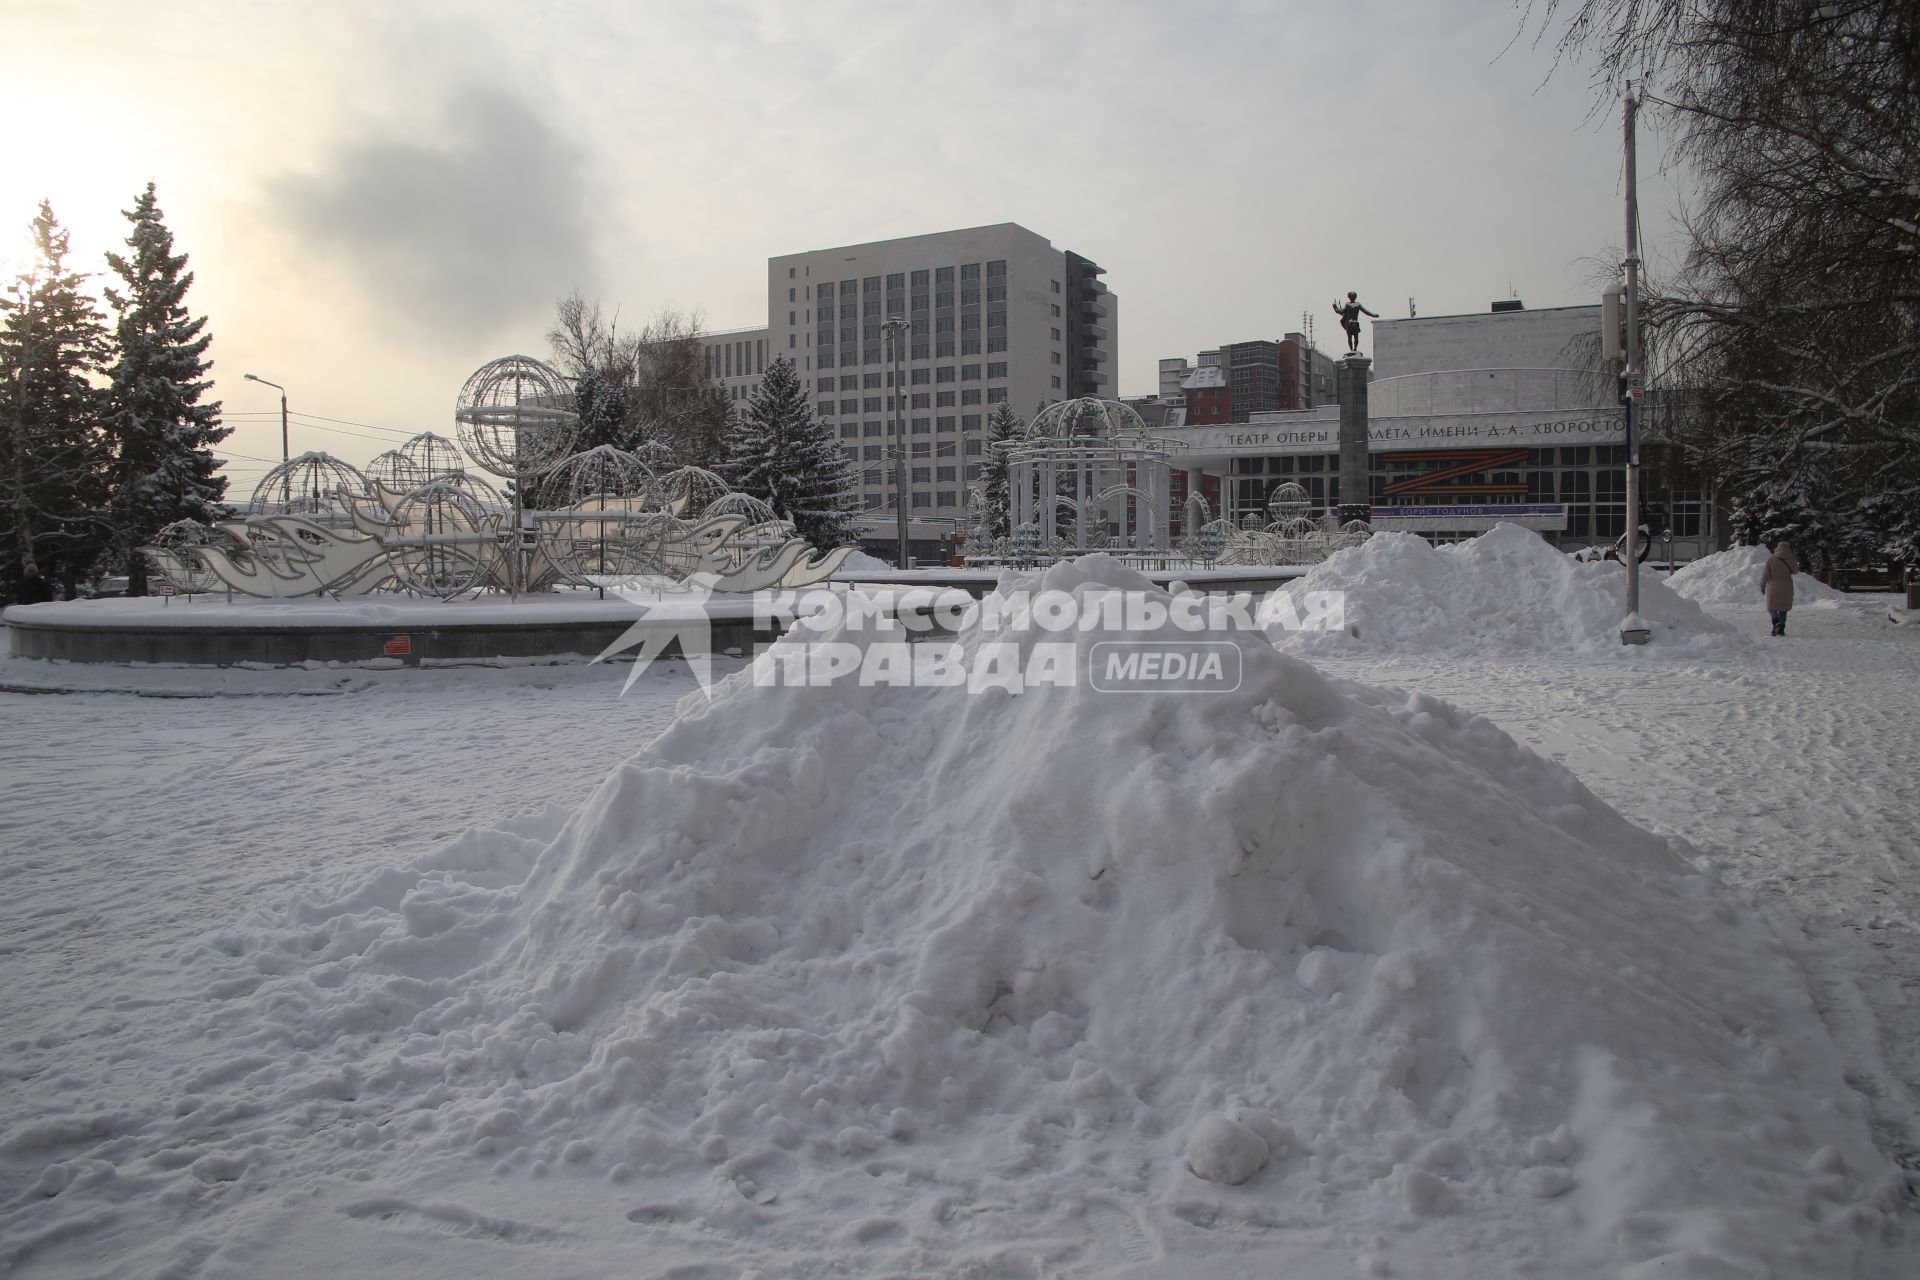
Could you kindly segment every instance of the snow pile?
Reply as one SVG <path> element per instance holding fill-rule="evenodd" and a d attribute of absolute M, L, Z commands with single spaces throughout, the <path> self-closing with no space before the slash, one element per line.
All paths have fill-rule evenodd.
<path fill-rule="evenodd" d="M 1760 584 L 1763 570 L 1771 552 L 1763 546 L 1733 547 L 1695 560 L 1665 579 L 1665 584 L 1675 592 L 1705 607 L 1764 610 L 1765 606 Z M 1837 607 L 1850 601 L 1850 597 L 1805 573 L 1794 574 L 1795 607 Z"/>
<path fill-rule="evenodd" d="M 892 571 L 893 567 L 890 563 L 861 550 L 857 550 L 843 562 L 840 572 L 845 573 L 851 571 L 869 572 L 878 571 Z"/>
<path fill-rule="evenodd" d="M 1274 642 L 1287 652 L 1312 655 L 1466 648 L 1509 655 L 1522 651 L 1618 651 L 1625 606 L 1625 567 L 1617 563 L 1583 564 L 1555 550 L 1534 532 L 1507 523 L 1471 540 L 1438 548 L 1412 533 L 1382 532 L 1356 547 L 1338 552 L 1284 589 L 1294 607 L 1265 613 Z M 1712 649 L 1738 642 L 1732 628 L 1671 591 L 1652 573 L 1642 572 L 1640 615 L 1660 648 Z M 1313 607 L 1317 592 L 1344 603 L 1342 628 L 1314 625 L 1328 614 Z"/>
<path fill-rule="evenodd" d="M 296 1162 L 294 1132 L 406 1167 L 439 1216 L 459 1168 L 567 1180 L 572 1213 L 624 1212 L 651 1264 L 676 1240 L 717 1265 L 750 1243 L 763 1274 L 825 1274 L 859 1254 L 858 1274 L 1101 1275 L 1137 1258 L 1127 1200 L 1189 1234 L 1187 1248 L 1284 1250 L 1287 1274 L 1392 1274 L 1487 1275 L 1476 1257 L 1512 1274 L 1843 1274 L 1883 1222 L 1890 1183 L 1799 973 L 1764 926 L 1721 897 L 1710 876 L 1485 721 L 1433 700 L 1329 679 L 1250 632 L 1212 631 L 1242 670 L 1233 692 L 1103 694 L 1086 687 L 759 687 L 736 675 L 613 773 L 560 832 L 533 821 L 469 836 L 227 946 L 255 983 L 219 1028 L 238 1065 L 184 1084 L 154 1123 L 184 1189 L 247 1177 L 248 1161 Z M 1116 586 L 1168 599 L 1110 560 L 1058 566 L 1030 585 L 1090 599 Z M 1114 631 L 963 635 L 963 666 L 997 639 L 1025 664 L 1043 643 L 1068 643 L 1082 664 Z M 58 1180 L 37 1226 L 85 1209 L 91 1183 Z M 253 1114 L 272 1136 L 258 1149 L 221 1127 Z M 344 1213 L 391 1213 L 411 1202 L 371 1195 Z M 1147 619 L 1121 639 L 1166 639 Z"/>

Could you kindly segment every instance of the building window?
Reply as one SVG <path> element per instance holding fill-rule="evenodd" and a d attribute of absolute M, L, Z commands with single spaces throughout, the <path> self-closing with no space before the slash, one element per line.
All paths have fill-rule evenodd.
<path fill-rule="evenodd" d="M 931 419 L 923 416 L 911 419 L 912 434 L 927 434 L 931 428 Z"/>
<path fill-rule="evenodd" d="M 956 426 L 956 418 L 951 415 L 942 415 L 937 417 L 937 430 L 942 433 L 950 433 L 954 431 Z"/>
<path fill-rule="evenodd" d="M 966 414 L 961 416 L 961 424 L 964 429 L 970 431 L 979 430 L 982 420 L 980 414 Z"/>
<path fill-rule="evenodd" d="M 975 463 L 971 463 L 966 465 L 966 470 L 965 478 L 969 481 L 974 481 L 981 478 L 982 469 L 981 464 Z"/>
<path fill-rule="evenodd" d="M 936 269 L 935 276 L 935 283 L 949 285 L 953 283 L 954 277 L 954 268 L 949 266 Z"/>
<path fill-rule="evenodd" d="M 1007 260 L 993 260 L 986 263 L 986 274 L 989 279 L 996 278 L 1004 278 L 1007 274 Z"/>
<path fill-rule="evenodd" d="M 981 263 L 963 264 L 960 269 L 960 280 L 965 281 L 979 281 L 981 272 Z"/>
<path fill-rule="evenodd" d="M 879 292 L 881 288 L 881 279 L 879 276 L 865 277 L 862 283 L 863 291 L 869 293 Z"/>
<path fill-rule="evenodd" d="M 1055 365 L 1060 365 L 1063 361 L 1062 353 L 1055 351 L 1051 353 L 1051 363 Z"/>
<path fill-rule="evenodd" d="M 834 284 L 830 281 L 820 282 L 818 289 L 818 297 L 824 300 L 832 297 L 834 292 Z"/>
<path fill-rule="evenodd" d="M 1061 283 L 1056 279 L 1051 282 L 1051 289 L 1053 293 L 1057 294 L 1061 293 L 1062 289 Z"/>
<path fill-rule="evenodd" d="M 882 411 L 882 397 L 874 396 L 865 397 L 862 408 L 863 412 L 874 413 Z"/>
<path fill-rule="evenodd" d="M 862 364 L 883 364 L 882 349 L 877 346 L 864 348 L 862 359 Z"/>
<path fill-rule="evenodd" d="M 981 366 L 977 363 L 961 365 L 960 376 L 962 381 L 978 380 L 981 375 Z"/>
<path fill-rule="evenodd" d="M 911 467 L 910 483 L 917 484 L 925 484 L 931 482 L 930 468 L 924 467 Z"/>
<path fill-rule="evenodd" d="M 1007 324 L 1007 313 L 1003 310 L 987 312 L 987 328 L 1005 328 Z"/>
<path fill-rule="evenodd" d="M 880 445 L 863 445 L 862 450 L 863 461 L 876 461 L 881 459 L 885 448 Z"/>
<path fill-rule="evenodd" d="M 883 423 L 870 421 L 863 424 L 862 433 L 864 437 L 878 437 L 885 434 Z"/>
<path fill-rule="evenodd" d="M 1005 352 L 1008 348 L 1008 338 L 1003 332 L 989 335 L 987 349 L 989 353 Z"/>
<path fill-rule="evenodd" d="M 931 456 L 931 443 L 924 441 L 914 441 L 910 447 L 910 456 L 916 458 L 927 458 Z"/>
<path fill-rule="evenodd" d="M 990 285 L 986 291 L 986 300 L 989 304 L 1004 303 L 1007 299 L 1007 291 L 1005 285 Z"/>
<path fill-rule="evenodd" d="M 905 286 L 905 278 L 904 273 L 889 273 L 886 278 L 886 287 L 889 292 L 898 292 L 903 290 Z"/>
<path fill-rule="evenodd" d="M 935 304 L 937 309 L 950 310 L 954 307 L 954 294 L 950 291 L 936 293 Z"/>
<path fill-rule="evenodd" d="M 983 453 L 983 443 L 977 436 L 965 439 L 963 446 L 963 454 L 970 456 L 977 456 Z"/>
<path fill-rule="evenodd" d="M 940 391 L 935 394 L 935 407 L 951 407 L 956 403 L 954 391 Z"/>
<path fill-rule="evenodd" d="M 950 357 L 955 355 L 955 343 L 951 336 L 937 339 L 935 347 L 935 356 L 940 357 Z"/>
<path fill-rule="evenodd" d="M 831 416 L 834 412 L 834 404 L 833 400 L 823 399 L 817 403 L 817 413 L 822 416 Z"/>
<path fill-rule="evenodd" d="M 968 388 L 961 391 L 960 400 L 961 405 L 977 405 L 981 403 L 981 390 L 977 388 Z"/>
<path fill-rule="evenodd" d="M 938 366 L 935 375 L 935 381 L 941 383 L 955 382 L 956 370 L 954 366 Z"/>
<path fill-rule="evenodd" d="M 866 317 L 878 317 L 881 313 L 881 300 L 877 299 L 867 299 L 863 304 L 862 314 Z"/>
<path fill-rule="evenodd" d="M 987 376 L 991 379 L 1003 378 L 1007 377 L 1007 362 L 989 362 L 987 366 Z"/>
<path fill-rule="evenodd" d="M 931 401 L 929 393 L 913 393 L 910 404 L 913 409 L 923 409 L 931 407 Z"/>
<path fill-rule="evenodd" d="M 843 447 L 842 452 L 843 458 L 846 462 L 851 463 L 858 461 L 858 457 L 859 451 L 858 447 Z"/>
<path fill-rule="evenodd" d="M 929 271 L 922 269 L 911 272 L 911 284 L 914 289 L 924 289 L 929 281 Z"/>
<path fill-rule="evenodd" d="M 840 425 L 840 436 L 843 438 L 856 438 L 859 433 L 859 428 L 857 424 L 849 422 Z"/>
<path fill-rule="evenodd" d="M 930 344 L 923 342 L 917 342 L 912 345 L 911 358 L 916 361 L 930 359 Z"/>
<path fill-rule="evenodd" d="M 980 291 L 976 288 L 961 290 L 960 304 L 964 307 L 977 307 L 980 302 Z"/>
<path fill-rule="evenodd" d="M 941 482 L 954 482 L 957 478 L 957 467 L 951 465 L 936 467 L 936 481 Z"/>
<path fill-rule="evenodd" d="M 1004 403 L 1007 399 L 1007 387 L 988 388 L 987 399 L 988 404 Z"/>
<path fill-rule="evenodd" d="M 953 490 L 941 491 L 937 494 L 937 507 L 953 507 L 958 505 L 957 496 Z"/>
<path fill-rule="evenodd" d="M 931 495 L 926 492 L 916 492 L 911 495 L 911 507 L 916 508 L 928 508 L 931 504 Z"/>
<path fill-rule="evenodd" d="M 842 375 L 840 378 L 839 389 L 843 391 L 855 390 L 859 389 L 860 381 L 859 375 Z"/>
<path fill-rule="evenodd" d="M 840 400 L 840 412 L 844 414 L 853 414 L 859 412 L 859 403 L 858 399 L 852 398 L 848 398 Z"/>
<path fill-rule="evenodd" d="M 1062 332 L 1060 328 L 1055 327 L 1050 330 L 1052 340 L 1057 342 L 1062 340 Z"/>
<path fill-rule="evenodd" d="M 796 268 L 790 266 L 789 271 L 789 278 L 796 278 Z"/>
<path fill-rule="evenodd" d="M 878 510 L 885 502 L 885 495 L 878 493 L 868 493 L 863 496 L 863 503 L 866 510 Z"/>
<path fill-rule="evenodd" d="M 822 377 L 817 379 L 816 386 L 816 391 L 831 391 L 835 390 L 834 379 L 832 376 Z"/>
<path fill-rule="evenodd" d="M 925 293 L 914 293 L 911 300 L 911 309 L 917 313 L 929 310 L 929 295 Z"/>
<path fill-rule="evenodd" d="M 1051 387 L 1054 389 L 1060 389 L 1062 386 L 1062 379 L 1058 376 L 1053 376 L 1051 379 Z"/>

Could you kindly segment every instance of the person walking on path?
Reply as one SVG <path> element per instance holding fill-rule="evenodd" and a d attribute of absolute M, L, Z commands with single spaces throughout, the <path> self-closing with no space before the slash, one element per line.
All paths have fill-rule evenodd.
<path fill-rule="evenodd" d="M 1776 545 L 1763 570 L 1760 585 L 1772 623 L 1771 636 L 1785 636 L 1786 619 L 1794 600 L 1793 575 L 1801 568 L 1789 543 L 1783 540 Z"/>

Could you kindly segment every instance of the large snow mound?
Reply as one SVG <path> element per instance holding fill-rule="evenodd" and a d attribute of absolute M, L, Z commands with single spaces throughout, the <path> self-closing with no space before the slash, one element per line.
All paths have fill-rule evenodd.
<path fill-rule="evenodd" d="M 1415 534 L 1384 532 L 1334 554 L 1283 590 L 1298 606 L 1266 615 L 1280 618 L 1269 628 L 1275 643 L 1287 652 L 1314 656 L 1353 652 L 1430 651 L 1463 648 L 1507 654 L 1526 651 L 1613 653 L 1625 649 L 1619 638 L 1625 611 L 1625 566 L 1615 563 L 1584 564 L 1558 551 L 1533 532 L 1504 522 L 1476 539 L 1437 548 Z M 1640 574 L 1641 617 L 1653 633 L 1653 648 L 1698 651 L 1739 643 L 1733 628 L 1667 588 L 1654 573 Z M 1310 606 L 1315 593 L 1333 593 L 1343 603 L 1344 627 L 1292 626 L 1294 620 L 1312 623 L 1329 615 Z"/>
<path fill-rule="evenodd" d="M 1142 1256 L 1126 1203 L 1181 1231 L 1186 1249 L 1261 1249 L 1286 1274 L 1398 1274 L 1555 1274 L 1845 1274 L 1882 1225 L 1892 1184 L 1799 973 L 1777 940 L 1670 841 L 1636 827 L 1487 721 L 1432 699 L 1330 679 L 1250 631 L 1215 631 L 1243 669 L 1231 693 L 1099 693 L 1087 687 L 756 687 L 749 671 L 688 700 L 663 736 L 615 769 L 561 831 L 534 821 L 466 835 L 416 864 L 292 906 L 282 923 L 221 942 L 253 976 L 211 1035 L 240 1059 L 157 1101 L 142 1143 L 182 1153 L 140 1175 L 194 1189 L 262 1158 L 248 1134 L 263 1131 L 279 1177 L 359 1148 L 438 1189 L 463 1168 L 576 1180 L 576 1212 L 626 1212 L 642 1252 L 679 1241 L 768 1275 L 864 1274 L 1105 1275 Z M 1099 558 L 1010 584 L 1092 597 L 1118 588 L 1168 598 Z M 1071 644 L 1080 660 L 1114 632 L 980 633 L 961 637 L 963 660 L 990 642 Z M 78 1186 L 27 1209 L 40 1229 L 114 1191 Z M 1123 638 L 1149 644 L 1170 634 L 1147 619 Z M 897 637 L 839 630 L 828 638 L 860 645 Z"/>
<path fill-rule="evenodd" d="M 1764 546 L 1733 547 L 1695 560 L 1665 579 L 1666 584 L 1675 592 L 1703 606 L 1719 608 L 1738 607 L 1765 610 L 1761 586 L 1762 573 L 1771 553 Z M 1850 602 L 1850 597 L 1805 573 L 1794 574 L 1795 607 L 1836 607 Z"/>

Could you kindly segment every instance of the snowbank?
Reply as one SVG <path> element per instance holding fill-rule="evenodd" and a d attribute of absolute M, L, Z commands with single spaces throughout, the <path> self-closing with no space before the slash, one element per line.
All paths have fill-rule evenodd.
<path fill-rule="evenodd" d="M 567 1180 L 573 1214 L 625 1213 L 651 1269 L 666 1272 L 676 1238 L 704 1262 L 749 1239 L 768 1274 L 828 1274 L 858 1251 L 860 1274 L 1103 1275 L 1138 1259 L 1139 1228 L 1118 1203 L 1148 1204 L 1196 1248 L 1285 1250 L 1288 1275 L 1403 1274 L 1620 1274 L 1843 1274 L 1886 1210 L 1890 1183 L 1801 976 L 1765 927 L 1719 895 L 1711 878 L 1486 721 L 1433 700 L 1329 679 L 1250 632 L 1216 632 L 1244 669 L 1233 692 L 1100 694 L 1084 687 L 763 688 L 735 675 L 610 776 L 562 831 L 534 820 L 465 836 L 417 863 L 296 904 L 276 927 L 220 943 L 252 976 L 217 1024 L 238 1065 L 183 1081 L 140 1142 L 178 1155 L 139 1174 L 196 1195 L 265 1159 L 283 1181 L 304 1150 L 367 1152 L 432 1191 L 429 1203 L 367 1193 L 344 1213 L 412 1213 L 476 1230 L 443 1190 L 461 1169 Z M 1146 581 L 1102 559 L 1055 567 L 1028 585 L 1088 596 Z M 34 1227 L 89 1213 L 93 1172 L 64 1166 Z M 1024 660 L 1044 640 L 1086 655 L 1113 632 L 1005 634 Z M 7 1151 L 53 1150 L 64 1116 L 5 1137 Z M 264 1148 L 217 1145 L 237 1115 L 272 1136 Z"/>
<path fill-rule="evenodd" d="M 891 563 L 863 551 L 856 551 L 842 564 L 840 572 L 857 571 L 870 572 L 880 570 L 890 571 L 893 567 Z"/>
<path fill-rule="evenodd" d="M 1716 608 L 1744 608 L 1763 612 L 1765 607 L 1760 588 L 1761 574 L 1771 552 L 1763 546 L 1735 547 L 1693 561 L 1664 580 L 1673 591 L 1701 605 Z M 1805 573 L 1794 574 L 1795 607 L 1836 607 L 1850 602 L 1850 597 Z"/>
<path fill-rule="evenodd" d="M 1625 567 L 1617 563 L 1581 563 L 1553 548 L 1532 531 L 1502 523 L 1473 540 L 1437 548 L 1411 533 L 1382 532 L 1356 547 L 1337 552 L 1285 590 L 1298 605 L 1289 615 L 1310 619 L 1309 593 L 1334 592 L 1344 601 L 1344 629 L 1298 629 L 1276 623 L 1269 628 L 1276 644 L 1289 653 L 1330 655 L 1346 652 L 1433 651 L 1463 648 L 1512 654 L 1524 651 L 1617 653 L 1625 608 Z M 1641 573 L 1641 614 L 1659 649 L 1713 650 L 1739 642 L 1732 628 L 1668 589 L 1653 572 Z"/>

